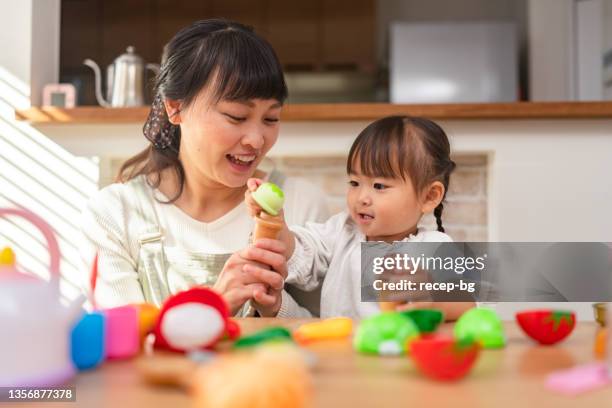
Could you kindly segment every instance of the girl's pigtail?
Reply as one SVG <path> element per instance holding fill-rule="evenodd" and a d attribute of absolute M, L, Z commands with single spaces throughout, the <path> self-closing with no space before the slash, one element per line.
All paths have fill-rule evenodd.
<path fill-rule="evenodd" d="M 445 198 L 448 191 L 449 186 L 450 182 L 450 175 L 454 170 L 456 166 L 455 162 L 449 159 L 448 163 L 444 172 L 443 178 L 445 190 L 443 199 L 440 203 L 434 210 L 434 215 L 436 219 L 437 226 L 437 230 L 444 233 L 445 231 L 442 222 L 443 202 Z"/>
<path fill-rule="evenodd" d="M 443 205 L 441 202 L 434 210 L 434 215 L 436 220 L 437 226 L 437 230 L 444 233 L 446 231 L 445 230 L 442 224 L 442 217 Z"/>

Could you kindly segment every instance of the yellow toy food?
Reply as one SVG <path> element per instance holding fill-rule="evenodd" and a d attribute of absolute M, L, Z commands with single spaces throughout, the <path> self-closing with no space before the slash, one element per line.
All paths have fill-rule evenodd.
<path fill-rule="evenodd" d="M 295 340 L 300 343 L 304 343 L 312 341 L 344 338 L 351 335 L 353 328 L 353 321 L 349 318 L 339 317 L 337 318 L 331 318 L 316 322 L 307 323 L 299 327 L 293 334 Z"/>

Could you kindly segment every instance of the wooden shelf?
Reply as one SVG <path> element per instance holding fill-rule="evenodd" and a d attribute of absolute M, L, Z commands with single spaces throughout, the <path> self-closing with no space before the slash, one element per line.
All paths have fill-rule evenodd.
<path fill-rule="evenodd" d="M 283 110 L 282 121 L 328 121 L 373 120 L 385 116 L 398 114 L 428 117 L 432 119 L 463 119 L 467 120 L 482 119 L 579 119 L 612 118 L 612 102 L 522 102 L 518 103 L 456 104 L 387 104 L 383 103 L 373 104 L 305 104 L 287 105 Z M 71 109 L 48 107 L 42 108 L 35 107 L 15 112 L 16 119 L 34 124 L 99 124 L 144 123 L 149 111 L 149 107 L 131 108 L 79 107 Z"/>

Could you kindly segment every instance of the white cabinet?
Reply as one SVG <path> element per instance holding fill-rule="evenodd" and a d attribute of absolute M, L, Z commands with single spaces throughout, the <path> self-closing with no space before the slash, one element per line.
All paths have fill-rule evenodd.
<path fill-rule="evenodd" d="M 495 102 L 509 102 L 517 100 L 519 91 L 518 78 L 518 54 L 515 24 L 510 22 L 413 23 L 398 22 L 391 25 L 390 80 L 391 103 Z"/>

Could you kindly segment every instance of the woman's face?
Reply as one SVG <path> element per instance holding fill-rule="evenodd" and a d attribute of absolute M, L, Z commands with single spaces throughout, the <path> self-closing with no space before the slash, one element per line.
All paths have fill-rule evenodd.
<path fill-rule="evenodd" d="M 255 99 L 240 101 L 221 100 L 217 103 L 208 103 L 205 95 L 201 95 L 187 108 L 180 113 L 181 139 L 179 156 L 189 179 L 194 177 L 194 171 L 198 177 L 214 184 L 219 184 L 229 187 L 241 187 L 245 185 L 248 178 L 252 177 L 258 165 L 276 141 L 279 133 L 279 123 L 282 105 L 275 99 Z"/>

